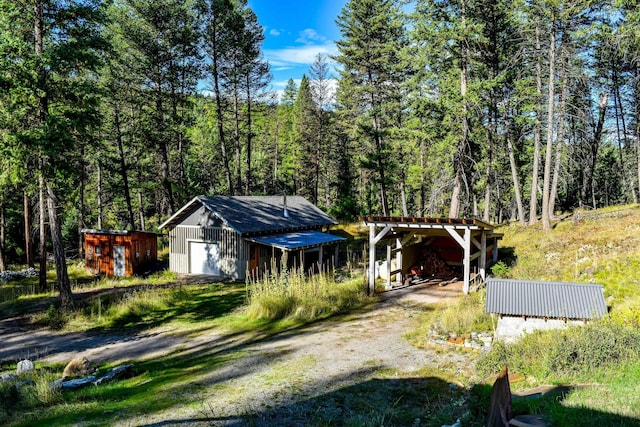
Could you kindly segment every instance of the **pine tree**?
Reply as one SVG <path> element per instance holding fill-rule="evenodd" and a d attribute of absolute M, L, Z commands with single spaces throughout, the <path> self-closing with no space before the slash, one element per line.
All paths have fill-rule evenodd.
<path fill-rule="evenodd" d="M 98 102 L 95 77 L 100 60 L 100 51 L 106 47 L 100 33 L 102 16 L 98 1 L 33 2 L 28 4 L 2 1 L 0 7 L 0 48 L 2 60 L 0 64 L 0 80 L 6 102 L 1 102 L 4 118 L 13 117 L 1 125 L 7 132 L 2 142 L 9 143 L 21 165 L 34 153 L 36 159 L 41 198 L 40 206 L 41 222 L 45 208 L 47 211 L 59 293 L 62 306 L 67 309 L 73 306 L 73 298 L 67 272 L 62 231 L 62 220 L 59 209 L 63 202 L 59 195 L 67 195 L 75 186 L 77 177 L 72 166 L 80 152 L 79 147 L 85 138 L 98 123 L 97 106 Z M 46 261 L 46 254 L 41 253 L 41 267 Z M 44 240 L 41 236 L 41 247 Z"/>
<path fill-rule="evenodd" d="M 356 127 L 349 133 L 360 138 L 365 145 L 363 160 L 363 164 L 375 174 L 374 181 L 379 193 L 379 205 L 384 215 L 390 215 L 389 200 L 389 188 L 392 175 L 392 130 L 400 124 L 398 115 L 401 111 L 401 84 L 405 76 L 405 70 L 398 54 L 407 43 L 404 19 L 399 2 L 394 0 L 350 0 L 345 6 L 338 17 L 337 22 L 342 38 L 337 41 L 338 53 L 334 58 L 341 66 L 338 93 L 338 107 L 345 123 L 354 118 Z"/>

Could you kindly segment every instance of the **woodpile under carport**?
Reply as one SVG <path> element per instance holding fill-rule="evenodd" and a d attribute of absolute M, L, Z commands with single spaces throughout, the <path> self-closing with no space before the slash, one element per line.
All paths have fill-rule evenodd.
<path fill-rule="evenodd" d="M 455 274 L 441 257 L 433 250 L 425 247 L 422 251 L 419 265 L 411 267 L 410 272 L 412 276 L 417 276 L 421 278 L 432 276 L 445 277 L 449 277 Z"/>

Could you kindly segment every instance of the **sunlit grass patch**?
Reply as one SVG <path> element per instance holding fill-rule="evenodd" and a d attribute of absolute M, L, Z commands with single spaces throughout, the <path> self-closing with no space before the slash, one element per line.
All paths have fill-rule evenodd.
<path fill-rule="evenodd" d="M 322 272 L 306 276 L 300 268 L 284 269 L 279 271 L 274 268 L 271 274 L 264 275 L 261 279 L 248 281 L 247 286 L 248 304 L 247 315 L 249 319 L 263 319 L 274 320 L 288 318 L 304 321 L 310 321 L 345 312 L 350 309 L 363 305 L 371 301 L 366 295 L 361 277 L 338 283 L 334 280 L 333 274 L 329 272 Z"/>

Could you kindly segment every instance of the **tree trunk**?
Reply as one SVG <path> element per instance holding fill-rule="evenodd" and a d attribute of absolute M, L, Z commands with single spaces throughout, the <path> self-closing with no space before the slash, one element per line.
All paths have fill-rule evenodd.
<path fill-rule="evenodd" d="M 140 228 L 143 231 L 147 230 L 146 229 L 144 210 L 143 203 L 143 197 L 141 189 L 138 189 L 137 193 L 138 197 L 139 210 L 138 211 L 139 220 Z"/>
<path fill-rule="evenodd" d="M 549 63 L 548 97 L 547 116 L 547 136 L 543 186 L 542 209 L 542 222 L 544 231 L 550 231 L 549 202 L 551 174 L 551 168 L 553 148 L 555 93 L 555 28 L 551 28 L 550 33 L 550 41 L 548 57 Z"/>
<path fill-rule="evenodd" d="M 454 218 L 458 217 L 460 212 L 460 198 L 462 189 L 464 170 L 464 154 L 468 141 L 469 124 L 468 121 L 468 103 L 466 98 L 467 94 L 467 53 L 466 42 L 462 41 L 460 48 L 461 52 L 460 59 L 460 92 L 462 100 L 462 114 L 461 121 L 462 123 L 461 136 L 459 140 L 454 163 L 455 176 L 450 206 L 449 217 Z M 464 31 L 466 24 L 466 2 L 463 0 L 461 4 L 461 25 Z"/>
<path fill-rule="evenodd" d="M 390 213 L 388 203 L 386 184 L 385 163 L 383 157 L 383 146 L 384 142 L 382 138 L 382 126 L 379 118 L 375 111 L 379 104 L 372 90 L 369 101 L 371 107 L 374 112 L 372 119 L 374 144 L 376 149 L 376 160 L 379 178 L 380 178 L 380 201 L 383 213 L 383 216 L 389 216 Z M 372 70 L 368 70 L 368 80 L 373 87 L 374 78 L 372 74 Z"/>
<path fill-rule="evenodd" d="M 383 141 L 381 135 L 381 128 L 379 118 L 375 114 L 373 119 L 374 125 L 374 139 L 377 152 L 376 158 L 377 160 L 378 173 L 380 178 L 380 199 L 384 217 L 385 216 L 389 216 L 390 212 L 389 210 L 386 186 L 385 165 L 382 154 L 383 150 Z"/>
<path fill-rule="evenodd" d="M 561 72 L 561 96 L 560 103 L 557 115 L 557 122 L 558 120 L 556 135 L 556 153 L 553 176 L 548 205 L 549 215 L 550 218 L 555 218 L 555 203 L 557 196 L 557 191 L 559 179 L 562 157 L 565 144 L 564 143 L 565 116 L 566 112 L 566 106 L 568 94 L 568 76 L 569 58 L 565 51 L 565 58 L 564 65 Z"/>
<path fill-rule="evenodd" d="M 404 218 L 409 216 L 407 205 L 406 193 L 405 184 L 405 176 L 404 171 L 401 171 L 400 178 L 399 187 L 400 185 L 401 206 Z"/>
<path fill-rule="evenodd" d="M 135 219 L 128 176 L 128 168 L 126 161 L 120 119 L 120 110 L 118 104 L 113 104 L 114 118 L 114 127 L 119 159 L 119 172 L 122 178 L 123 186 L 123 192 L 127 208 L 127 217 L 131 231 L 135 229 Z"/>
<path fill-rule="evenodd" d="M 78 197 L 79 201 L 78 212 L 78 221 L 77 225 L 78 237 L 78 257 L 80 260 L 84 259 L 84 253 L 83 240 L 82 229 L 85 228 L 84 220 L 85 204 L 85 180 L 86 174 L 85 161 L 85 157 L 84 144 L 82 148 L 80 166 L 80 172 L 79 193 Z"/>
<path fill-rule="evenodd" d="M 616 119 L 616 123 L 619 160 L 619 167 L 622 173 L 622 184 L 625 189 L 629 188 L 632 194 L 632 199 L 634 203 L 638 203 L 638 196 L 635 187 L 633 183 L 633 179 L 628 178 L 623 155 L 623 147 L 628 147 L 627 130 L 622 98 L 621 97 L 619 85 L 619 78 L 615 64 L 614 62 L 612 80 L 614 91 L 614 107 Z M 622 132 L 620 132 L 620 125 L 622 125 Z M 622 135 L 622 139 L 621 141 L 620 135 Z"/>
<path fill-rule="evenodd" d="M 509 135 L 506 136 L 509 156 L 510 165 L 514 190 L 518 215 L 518 219 L 521 224 L 525 224 L 526 222 L 521 194 L 517 168 L 515 158 L 513 146 L 511 139 Z"/>
<path fill-rule="evenodd" d="M 592 199 L 593 209 L 597 208 L 595 200 L 596 200 L 594 188 L 595 188 L 594 177 L 597 161 L 597 157 L 601 143 L 602 135 L 606 112 L 608 101 L 608 94 L 606 92 L 600 95 L 599 104 L 598 121 L 596 125 L 593 140 L 591 144 L 590 163 L 586 180 L 586 184 L 591 191 Z"/>
<path fill-rule="evenodd" d="M 220 87 L 218 65 L 218 53 L 214 45 L 214 51 L 212 55 L 211 73 L 213 78 L 213 86 L 216 108 L 216 116 L 218 135 L 220 145 L 224 171 L 228 192 L 231 196 L 233 193 L 233 186 L 229 160 L 227 150 L 224 127 L 223 106 L 223 99 Z M 215 34 L 213 34 L 212 44 L 216 44 Z"/>
<path fill-rule="evenodd" d="M 46 268 L 47 257 L 46 246 L 46 233 L 45 206 L 44 183 L 43 170 L 41 165 L 39 175 L 39 288 L 41 292 L 45 292 L 49 290 L 47 285 Z M 43 163 L 41 159 L 39 163 Z"/>
<path fill-rule="evenodd" d="M 40 252 L 39 277 L 39 287 L 42 292 L 47 291 L 46 272 L 46 242 L 45 219 L 44 182 L 44 160 L 41 152 L 39 155 L 38 161 L 39 173 L 39 202 Z M 42 1 L 34 1 L 34 49 L 37 58 L 42 57 L 44 25 L 44 10 Z M 48 100 L 46 95 L 38 95 L 38 120 L 43 126 L 46 121 L 48 106 Z M 46 71 L 41 66 L 38 70 L 38 87 L 45 87 Z"/>
<path fill-rule="evenodd" d="M 537 61 L 536 62 L 536 119 L 534 129 L 534 149 L 532 171 L 530 205 L 529 224 L 534 225 L 537 221 L 537 208 L 538 186 L 539 163 L 540 157 L 541 135 L 542 109 L 542 59 L 541 54 L 539 21 L 535 28 Z"/>
<path fill-rule="evenodd" d="M 251 166 L 252 142 L 252 102 L 250 80 L 250 74 L 247 74 L 246 79 L 246 86 L 247 122 L 247 142 L 246 146 L 247 150 L 246 159 L 246 170 L 245 195 L 250 195 L 251 193 L 252 170 Z"/>
<path fill-rule="evenodd" d="M 72 309 L 74 306 L 70 282 L 68 275 L 60 224 L 57 211 L 58 200 L 52 186 L 46 183 L 47 195 L 47 203 L 53 251 L 56 269 L 57 283 L 60 295 L 62 308 L 66 310 Z"/>
<path fill-rule="evenodd" d="M 23 193 L 24 219 L 24 225 L 25 247 L 26 262 L 29 267 L 34 267 L 35 263 L 34 262 L 33 250 L 31 236 L 31 213 L 29 196 L 26 190 L 24 190 Z"/>
<path fill-rule="evenodd" d="M 424 173 L 425 167 L 425 145 L 423 137 L 420 140 L 420 200 L 419 211 L 417 216 L 424 216 L 426 205 L 425 199 L 426 195 L 426 185 Z"/>
<path fill-rule="evenodd" d="M 234 194 L 241 194 L 242 190 L 241 152 L 240 131 L 240 110 L 238 88 L 236 82 L 233 89 L 233 107 L 234 127 L 234 131 L 233 135 L 234 139 L 235 156 L 236 174 L 236 182 Z"/>
<path fill-rule="evenodd" d="M 95 163 L 97 163 L 97 167 L 98 171 L 97 175 L 98 181 L 98 185 L 96 197 L 97 199 L 98 216 L 97 220 L 98 222 L 97 227 L 98 225 L 98 230 L 102 230 L 102 219 L 103 211 L 102 192 L 103 194 L 102 185 L 102 167 L 99 160 Z"/>
<path fill-rule="evenodd" d="M 487 164 L 485 172 L 485 189 L 483 219 L 484 221 L 489 222 L 490 218 L 491 190 L 492 161 L 493 141 L 495 133 L 495 119 L 494 96 L 493 90 L 491 92 L 492 100 L 489 115 L 487 142 L 487 151 L 486 160 Z"/>
<path fill-rule="evenodd" d="M 316 138 L 314 174 L 315 175 L 314 179 L 313 198 L 313 204 L 317 204 L 319 199 L 320 176 L 322 155 L 322 142 L 324 138 L 324 113 L 321 106 L 319 106 L 318 119 L 319 117 L 318 127 L 319 127 Z"/>
<path fill-rule="evenodd" d="M 169 217 L 173 215 L 174 209 L 174 200 L 171 179 L 169 156 L 169 149 L 167 141 L 165 141 L 165 135 L 163 131 L 165 127 L 163 116 L 162 91 L 161 84 L 156 82 L 155 94 L 156 98 L 156 114 L 155 121 L 156 127 L 159 137 L 156 142 L 159 150 L 160 172 L 160 178 L 162 187 L 163 197 L 162 203 L 165 210 L 164 214 Z"/>
<path fill-rule="evenodd" d="M 6 245 L 6 225 L 5 208 L 4 197 L 0 202 L 0 272 L 6 271 L 5 259 L 6 259 L 5 249 Z"/>

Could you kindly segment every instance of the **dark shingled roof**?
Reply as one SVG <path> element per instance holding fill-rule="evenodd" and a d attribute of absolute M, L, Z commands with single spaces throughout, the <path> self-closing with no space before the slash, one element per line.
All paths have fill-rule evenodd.
<path fill-rule="evenodd" d="M 337 222 L 303 197 L 299 196 L 286 196 L 286 205 L 288 216 L 284 216 L 284 196 L 279 196 L 197 196 L 159 227 L 162 228 L 177 225 L 195 209 L 201 205 L 218 217 L 227 225 L 243 235 L 257 234 L 306 229 L 312 229 L 337 224 Z"/>
<path fill-rule="evenodd" d="M 510 316 L 585 320 L 603 317 L 607 312 L 602 285 L 573 283 L 532 281 L 501 279 L 488 279 L 485 312 Z"/>

